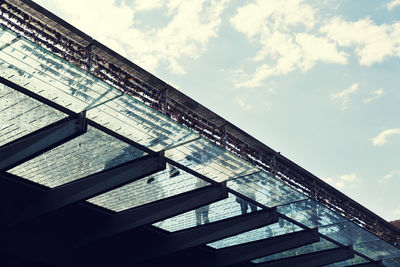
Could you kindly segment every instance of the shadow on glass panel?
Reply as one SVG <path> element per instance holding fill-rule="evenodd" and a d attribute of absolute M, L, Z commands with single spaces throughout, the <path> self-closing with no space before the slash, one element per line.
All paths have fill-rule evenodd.
<path fill-rule="evenodd" d="M 307 198 L 306 196 L 298 192 L 293 188 L 265 172 L 261 171 L 256 173 L 248 175 L 243 176 L 238 178 L 229 179 L 227 185 L 230 188 L 269 207 L 274 207 L 278 205 L 281 205 L 295 201 L 298 201 Z"/>
<path fill-rule="evenodd" d="M 1 146 L 23 136 L 33 132 L 61 119 L 66 117 L 66 114 L 52 108 L 13 89 L 0 83 L 0 146 Z"/>
<path fill-rule="evenodd" d="M 385 259 L 382 261 L 385 267 L 386 266 L 391 267 L 395 267 L 400 266 L 400 257 L 394 257 L 396 258 Z"/>
<path fill-rule="evenodd" d="M 80 112 L 88 107 L 98 104 L 114 97 L 120 93 L 109 85 L 91 76 L 58 57 L 23 38 L 19 38 L 18 41 L 1 50 L 2 68 L 0 68 L 0 72 L 2 76 L 7 77 L 12 81 L 44 97 L 61 105 L 67 106 L 75 112 Z M 15 35 L 7 32 L 6 35 Z"/>
<path fill-rule="evenodd" d="M 286 258 L 289 257 L 301 255 L 324 250 L 338 247 L 338 246 L 322 238 L 321 237 L 320 242 L 315 243 L 303 246 L 293 249 L 278 253 L 265 257 L 264 257 L 257 259 L 251 261 L 254 263 L 259 263 Z"/>
<path fill-rule="evenodd" d="M 183 165 L 187 166 L 200 173 L 218 182 L 226 181 L 228 178 L 241 176 L 258 171 L 258 169 L 253 165 L 241 159 L 224 149 L 203 138 L 200 138 L 173 148 L 166 151 L 166 156 Z"/>
<path fill-rule="evenodd" d="M 313 200 L 311 199 L 306 200 L 288 204 L 282 206 L 278 206 L 278 212 L 279 212 L 311 228 L 343 222 L 347 221 L 346 219 L 337 214 Z"/>
<path fill-rule="evenodd" d="M 206 224 L 225 219 L 240 215 L 242 214 L 241 207 L 236 200 L 236 196 L 232 194 L 229 194 L 228 198 L 213 203 L 185 213 L 172 217 L 160 222 L 153 224 L 153 225 L 163 229 L 170 232 L 173 232 L 189 228 L 194 227 L 201 224 Z"/>
<path fill-rule="evenodd" d="M 273 237 L 277 236 L 291 233 L 299 231 L 303 229 L 279 217 L 279 222 L 243 233 L 207 244 L 208 245 L 216 249 L 227 247 L 259 240 Z"/>
<path fill-rule="evenodd" d="M 52 188 L 96 173 L 145 155 L 144 152 L 97 129 L 89 126 L 86 133 L 59 146 L 8 171 L 11 173 Z"/>
<path fill-rule="evenodd" d="M 387 258 L 398 257 L 400 257 L 400 250 L 382 240 L 374 240 L 376 241 L 372 241 L 359 244 L 355 244 L 353 247 L 354 250 L 368 256 L 369 257 L 375 260 L 379 260 Z"/>
<path fill-rule="evenodd" d="M 161 151 L 197 137 L 197 134 L 182 126 L 175 122 L 171 119 L 148 107 L 139 101 L 128 95 L 123 96 L 91 109 L 87 113 L 88 118 L 130 139 L 155 151 Z"/>
<path fill-rule="evenodd" d="M 319 228 L 319 232 L 345 245 L 351 245 L 358 244 L 375 240 L 378 240 L 379 238 L 351 222 L 350 220 L 346 222 L 342 222 L 335 224 L 331 225 L 323 226 Z"/>
<path fill-rule="evenodd" d="M 156 173 L 102 194 L 88 200 L 89 202 L 117 212 L 147 204 L 156 201 L 206 186 L 208 183 L 174 166 L 168 164 L 167 168 L 163 171 Z"/>
<path fill-rule="evenodd" d="M 358 264 L 366 263 L 370 262 L 369 261 L 361 257 L 356 254 L 355 253 L 354 258 L 339 262 L 327 265 L 324 267 L 335 267 L 350 266 Z"/>

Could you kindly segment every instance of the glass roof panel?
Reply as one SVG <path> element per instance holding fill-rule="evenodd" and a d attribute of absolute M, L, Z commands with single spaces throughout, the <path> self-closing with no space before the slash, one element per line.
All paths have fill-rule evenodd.
<path fill-rule="evenodd" d="M 353 247 L 354 250 L 359 252 L 375 260 L 386 259 L 384 258 L 400 257 L 400 250 L 382 240 L 375 240 L 377 241 L 372 241 L 364 243 L 359 244 L 355 244 Z"/>
<path fill-rule="evenodd" d="M 152 225 L 163 229 L 170 232 L 173 232 L 193 227 L 197 225 L 209 223 L 232 217 L 237 216 L 242 214 L 240 205 L 237 201 L 237 197 L 231 194 L 227 198 L 199 208 L 167 219 Z M 253 210 L 249 206 L 247 212 L 251 212 L 256 211 L 257 206 L 253 206 Z"/>
<path fill-rule="evenodd" d="M 319 232 L 345 245 L 350 245 L 362 243 L 371 241 L 380 239 L 379 238 L 363 229 L 350 221 L 346 221 L 348 222 L 343 222 L 331 225 L 323 226 L 319 228 Z"/>
<path fill-rule="evenodd" d="M 67 115 L 44 104 L 0 83 L 0 146 L 19 138 L 66 117 Z"/>
<path fill-rule="evenodd" d="M 308 197 L 300 193 L 296 190 L 274 177 L 263 171 L 260 172 L 244 176 L 234 179 L 228 179 L 227 186 L 232 189 L 269 207 L 273 207 L 285 204 L 296 201 L 307 199 Z"/>
<path fill-rule="evenodd" d="M 303 230 L 303 229 L 279 217 L 279 222 L 266 226 L 246 232 L 230 237 L 207 244 L 207 245 L 217 249 L 236 245 L 254 241 L 291 233 L 298 231 Z"/>
<path fill-rule="evenodd" d="M 7 172 L 11 173 L 32 181 L 52 188 L 101 171 L 145 155 L 144 152 L 96 129 L 89 126 L 87 133 L 80 136 L 18 166 L 17 166 Z"/>
<path fill-rule="evenodd" d="M 292 203 L 281 206 L 278 206 L 278 212 L 279 212 L 307 226 L 313 228 L 320 226 L 334 224 L 347 221 L 347 220 L 339 215 L 311 199 L 306 200 Z"/>
<path fill-rule="evenodd" d="M 121 187 L 115 189 L 90 199 L 88 201 L 92 203 L 117 212 L 142 205 L 192 190 L 203 187 L 209 184 L 203 180 L 181 170 L 171 165 L 167 164 L 167 168 L 163 171 L 152 175 Z"/>
<path fill-rule="evenodd" d="M 396 258 L 385 259 L 381 262 L 383 262 L 384 266 L 389 267 L 396 267 L 400 266 L 400 257 L 398 257 Z"/>
<path fill-rule="evenodd" d="M 354 258 L 339 262 L 327 265 L 325 266 L 328 267 L 336 267 L 349 266 L 359 264 L 368 263 L 369 261 L 364 258 L 361 257 L 356 254 L 355 253 Z"/>
<path fill-rule="evenodd" d="M 92 120 L 130 139 L 155 151 L 171 148 L 172 146 L 198 138 L 198 134 L 180 125 L 169 118 L 163 115 L 128 95 L 124 95 L 119 98 L 108 102 L 92 109 L 87 112 L 87 117 Z"/>
<path fill-rule="evenodd" d="M 265 257 L 264 257 L 257 259 L 251 261 L 254 263 L 259 263 L 271 261 L 299 255 L 306 254 L 319 251 L 325 250 L 338 247 L 338 246 L 330 242 L 325 239 L 321 238 L 320 241 L 315 243 L 303 246 L 293 249 L 278 253 Z"/>
<path fill-rule="evenodd" d="M 0 27 L 0 41 L 2 44 L 1 46 L 0 44 L 0 48 L 1 50 L 4 44 L 8 44 L 9 42 L 14 40 L 16 37 L 16 35 L 10 31 L 6 29 L 5 28 L 2 24 Z"/>
<path fill-rule="evenodd" d="M 166 156 L 206 176 L 219 182 L 225 181 L 229 178 L 237 177 L 250 174 L 259 171 L 259 169 L 253 165 L 243 160 L 224 149 L 203 138 L 194 141 L 174 148 L 166 151 Z"/>
<path fill-rule="evenodd" d="M 109 85 L 85 73 L 81 70 L 71 65 L 65 61 L 25 39 L 21 37 L 15 42 L 8 46 L 5 46 L 8 39 L 3 40 L 3 36 L 7 36 L 12 33 L 4 33 L 5 30 L 1 30 L 4 34 L 0 38 L 0 47 L 4 47 L 0 52 L 0 74 L 11 81 L 52 101 L 66 107 L 75 112 L 80 112 L 117 96 L 121 93 Z"/>

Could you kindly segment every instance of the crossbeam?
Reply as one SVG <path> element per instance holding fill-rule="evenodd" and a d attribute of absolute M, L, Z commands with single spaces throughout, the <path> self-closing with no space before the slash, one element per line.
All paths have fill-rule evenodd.
<path fill-rule="evenodd" d="M 191 191 L 160 200 L 141 206 L 117 213 L 110 220 L 103 223 L 92 233 L 81 242 L 80 246 L 86 245 L 105 238 L 146 225 L 151 224 L 200 207 L 227 198 L 228 194 L 225 185 L 211 185 Z"/>
<path fill-rule="evenodd" d="M 244 232 L 249 231 L 264 226 L 278 222 L 278 215 L 276 210 L 272 212 L 263 210 L 243 215 L 241 215 L 218 221 L 203 225 L 182 230 L 174 233 L 162 240 L 152 245 L 151 250 L 146 249 L 135 259 L 138 261 L 148 260 L 164 256 L 197 246 L 209 243 L 225 238 Z"/>
<path fill-rule="evenodd" d="M 316 230 L 306 230 L 282 235 L 274 237 L 246 243 L 216 250 L 215 256 L 204 266 L 226 266 L 270 255 L 309 244 L 314 243 L 319 241 L 318 231 Z"/>
<path fill-rule="evenodd" d="M 42 196 L 35 200 L 25 208 L 12 224 L 13 225 L 28 221 L 39 216 L 58 210 L 66 206 L 80 201 L 85 200 L 115 188 L 137 180 L 165 169 L 166 167 L 165 157 L 157 155 L 149 155 L 132 160 L 120 165 L 57 187 L 46 192 Z"/>
<path fill-rule="evenodd" d="M 322 266 L 342 261 L 349 259 L 354 257 L 354 253 L 352 247 L 338 247 L 340 248 L 335 248 L 296 256 L 271 261 L 264 263 L 255 264 L 254 266 L 259 267 L 278 267 L 285 266 L 308 267 L 313 267 Z"/>
<path fill-rule="evenodd" d="M 84 114 L 80 114 L 75 117 L 71 116 L 67 118 L 58 121 L 36 131 L 24 136 L 0 147 L 0 171 L 5 171 L 14 167 L 32 158 L 66 142 L 86 132 L 87 130 L 87 124 Z"/>
<path fill-rule="evenodd" d="M 381 261 L 377 261 L 375 262 L 370 262 L 358 264 L 350 265 L 348 266 L 357 267 L 384 267 L 384 266 Z"/>

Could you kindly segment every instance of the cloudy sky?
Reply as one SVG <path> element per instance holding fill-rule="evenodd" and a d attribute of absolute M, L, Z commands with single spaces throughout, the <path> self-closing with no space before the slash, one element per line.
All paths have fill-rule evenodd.
<path fill-rule="evenodd" d="M 183 92 L 337 188 L 387 220 L 400 219 L 400 0 L 377 1 L 373 0 L 251 0 L 247 1 L 231 0 L 68 0 L 34 0 L 41 5 Z"/>

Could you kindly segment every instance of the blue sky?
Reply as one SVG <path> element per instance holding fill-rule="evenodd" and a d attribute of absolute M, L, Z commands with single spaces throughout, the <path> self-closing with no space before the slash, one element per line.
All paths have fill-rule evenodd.
<path fill-rule="evenodd" d="M 183 92 L 287 157 L 326 181 L 387 220 L 400 219 L 400 38 L 400 0 L 379 1 L 373 0 L 263 0 L 242 1 L 234 0 L 85 0 L 35 0 L 41 5 Z"/>

